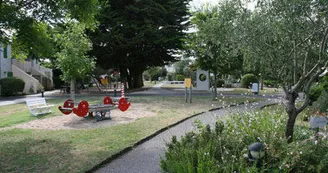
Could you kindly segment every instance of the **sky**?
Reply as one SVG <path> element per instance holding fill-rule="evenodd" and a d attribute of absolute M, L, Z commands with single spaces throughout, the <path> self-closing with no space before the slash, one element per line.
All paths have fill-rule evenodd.
<path fill-rule="evenodd" d="M 200 7 L 205 4 L 208 4 L 212 6 L 218 4 L 218 2 L 221 0 L 192 0 L 189 4 L 191 8 L 192 9 L 196 9 Z M 255 2 L 251 3 L 249 3 L 248 8 L 250 9 L 254 9 L 255 5 Z"/>
<path fill-rule="evenodd" d="M 207 3 L 211 5 L 215 5 L 221 0 L 192 0 L 190 3 L 191 8 L 200 7 L 205 4 Z"/>

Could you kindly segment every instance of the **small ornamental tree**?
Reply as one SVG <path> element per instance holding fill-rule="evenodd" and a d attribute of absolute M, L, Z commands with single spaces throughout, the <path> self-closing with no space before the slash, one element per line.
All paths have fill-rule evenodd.
<path fill-rule="evenodd" d="M 257 67 L 261 67 L 263 74 L 268 74 L 283 88 L 285 97 L 284 105 L 288 116 L 285 135 L 289 142 L 293 141 L 294 126 L 297 116 L 310 104 L 310 89 L 312 85 L 328 65 L 328 56 L 327 52 L 328 44 L 328 28 L 327 24 L 328 18 L 328 1 L 324 0 L 315 0 L 311 1 L 305 0 L 259 0 L 255 9 L 249 13 L 245 8 L 246 14 L 240 18 L 239 31 L 245 31 L 239 34 L 242 38 L 243 49 L 245 54 L 253 55 L 245 59 L 255 65 L 259 62 Z M 304 92 L 304 102 L 299 106 L 296 101 L 299 92 Z"/>
<path fill-rule="evenodd" d="M 94 69 L 95 63 L 93 59 L 89 58 L 86 54 L 91 48 L 91 43 L 84 33 L 85 32 L 85 28 L 84 24 L 79 23 L 71 21 L 68 21 L 66 30 L 61 34 L 56 34 L 56 42 L 60 50 L 56 55 L 58 58 L 58 66 L 63 73 L 62 78 L 65 80 L 70 80 L 70 96 L 72 100 L 75 100 L 75 87 L 76 79 L 80 77 L 84 77 Z"/>
<path fill-rule="evenodd" d="M 236 40 L 232 39 L 235 32 L 235 26 L 237 17 L 239 14 L 239 4 L 234 1 L 225 0 L 220 2 L 218 5 L 212 8 L 205 7 L 193 13 L 193 17 L 190 22 L 197 28 L 197 32 L 189 34 L 188 38 L 186 40 L 186 47 L 188 54 L 196 57 L 196 66 L 204 70 L 210 71 L 214 76 L 214 86 L 213 98 L 217 98 L 217 75 L 223 75 L 232 74 L 241 69 L 243 61 L 243 56 L 237 46 Z"/>

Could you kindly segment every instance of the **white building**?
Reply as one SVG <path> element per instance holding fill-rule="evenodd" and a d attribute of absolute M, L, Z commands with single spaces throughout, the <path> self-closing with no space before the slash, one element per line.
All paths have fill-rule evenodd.
<path fill-rule="evenodd" d="M 25 94 L 36 93 L 42 89 L 42 86 L 43 88 L 48 90 L 53 89 L 53 82 L 52 78 L 53 76 L 52 69 L 45 68 L 40 66 L 38 61 L 36 60 L 30 60 L 22 61 L 11 58 L 11 46 L 9 45 L 5 45 L 0 43 L 0 78 L 4 78 L 13 76 L 21 79 L 24 80 L 25 84 L 24 91 L 23 91 Z"/>
<path fill-rule="evenodd" d="M 12 76 L 11 57 L 10 59 L 11 53 L 11 47 L 9 44 L 7 47 L 3 46 L 0 42 L 0 78 L 4 78 Z"/>

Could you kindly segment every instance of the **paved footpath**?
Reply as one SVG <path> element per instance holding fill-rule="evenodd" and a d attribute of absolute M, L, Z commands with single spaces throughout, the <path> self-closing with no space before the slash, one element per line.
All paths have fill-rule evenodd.
<path fill-rule="evenodd" d="M 13 104 L 26 103 L 24 102 L 28 99 L 39 98 L 41 98 L 41 93 L 37 93 L 39 94 L 35 94 L 20 96 L 4 97 L 0 97 L 0 106 L 4 106 Z M 48 98 L 52 96 L 52 94 L 59 92 L 59 90 L 53 90 L 51 91 L 45 91 L 44 93 L 44 97 Z"/>
<path fill-rule="evenodd" d="M 260 103 L 249 104 L 245 105 L 241 105 L 234 107 L 221 109 L 209 112 L 204 113 L 183 122 L 161 133 L 147 141 L 139 145 L 132 150 L 112 161 L 96 171 L 96 173 L 160 173 L 160 159 L 164 157 L 166 148 L 165 144 L 170 142 L 172 136 L 174 135 L 178 137 L 178 138 L 188 132 L 195 130 L 193 123 L 196 119 L 200 120 L 204 123 L 213 126 L 218 118 L 226 116 L 232 112 L 247 111 L 253 109 L 257 109 L 265 105 L 279 102 L 279 99 L 271 99 Z"/>

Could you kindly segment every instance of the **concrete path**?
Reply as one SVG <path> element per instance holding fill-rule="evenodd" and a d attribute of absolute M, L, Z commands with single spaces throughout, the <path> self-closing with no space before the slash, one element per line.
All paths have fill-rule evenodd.
<path fill-rule="evenodd" d="M 211 112 L 207 112 L 185 121 L 163 132 L 151 139 L 139 145 L 131 151 L 119 157 L 96 171 L 96 173 L 160 173 L 160 158 L 164 158 L 166 148 L 165 144 L 171 140 L 172 135 L 179 137 L 190 131 L 196 130 L 192 123 L 197 119 L 201 120 L 204 123 L 213 126 L 218 118 L 222 118 L 234 112 L 243 111 L 247 111 L 253 109 L 257 109 L 265 105 L 279 102 L 278 98 L 269 100 L 261 103 L 257 103 L 237 106 L 235 107 L 216 110 Z"/>
<path fill-rule="evenodd" d="M 5 97 L 0 97 L 0 106 L 3 106 L 13 104 L 23 103 L 28 99 L 36 98 L 40 98 L 41 97 L 41 93 L 36 94 L 21 96 Z M 47 98 L 50 96 L 51 96 L 55 93 L 59 92 L 59 90 L 55 90 L 51 91 L 45 91 L 44 93 L 44 97 L 48 97 Z"/>
<path fill-rule="evenodd" d="M 161 96 L 169 95 L 173 95 L 177 92 L 174 92 L 170 90 L 162 89 L 161 87 L 166 83 L 161 83 L 157 84 L 153 86 L 150 89 L 142 91 L 139 91 L 127 94 L 130 96 L 137 96 L 141 95 L 139 96 L 146 95 L 163 95 Z M 184 94 L 183 91 L 182 93 Z"/>

